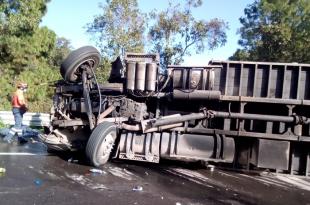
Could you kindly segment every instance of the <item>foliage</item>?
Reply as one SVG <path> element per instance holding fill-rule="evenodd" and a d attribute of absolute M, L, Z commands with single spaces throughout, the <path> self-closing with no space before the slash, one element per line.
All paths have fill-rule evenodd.
<path fill-rule="evenodd" d="M 2 76 L 0 79 L 1 90 L 0 95 L 0 110 L 11 110 L 11 94 L 14 90 L 14 79 L 10 78 L 12 77 L 6 74 L 2 74 Z"/>
<path fill-rule="evenodd" d="M 213 19 L 209 21 L 203 20 L 197 20 L 193 15 L 193 9 L 202 5 L 202 0 L 187 0 L 183 9 L 180 4 L 175 5 L 169 4 L 169 8 L 161 12 L 153 11 L 148 15 L 141 12 L 138 8 L 137 0 L 107 0 L 105 5 L 100 7 L 104 10 L 101 15 L 96 16 L 92 23 L 88 25 L 88 32 L 96 39 L 99 46 L 104 54 L 109 60 L 113 59 L 124 51 L 129 52 L 140 52 L 144 50 L 160 53 L 161 61 L 163 66 L 174 63 L 178 64 L 182 62 L 184 56 L 190 56 L 193 52 L 202 53 L 206 48 L 213 49 L 226 43 L 226 36 L 225 32 L 227 28 L 227 24 L 221 20 L 217 19 Z"/>
<path fill-rule="evenodd" d="M 11 95 L 15 90 L 17 81 L 23 81 L 29 84 L 29 89 L 26 95 L 31 112 L 48 112 L 50 108 L 52 89 L 48 85 L 50 81 L 54 81 L 60 78 L 59 71 L 53 66 L 57 65 L 62 57 L 68 53 L 69 44 L 66 39 L 61 39 L 62 43 L 56 42 L 56 34 L 46 27 L 38 27 L 42 17 L 45 13 L 47 0 L 4 0 L 0 2 L 0 72 L 1 76 L 0 81 L 1 86 L 0 99 L 0 110 L 11 110 L 11 105 L 10 101 Z"/>
<path fill-rule="evenodd" d="M 5 72 L 11 74 L 17 74 L 34 66 L 32 65 L 38 63 L 42 60 L 47 60 L 54 46 L 56 36 L 54 32 L 45 27 L 39 29 L 39 24 L 43 15 L 46 11 L 46 6 L 47 0 L 34 0 L 30 1 L 26 0 L 3 0 L 0 4 L 0 66 L 1 72 Z"/>
<path fill-rule="evenodd" d="M 48 64 L 43 63 L 37 67 L 30 70 L 26 70 L 22 72 L 14 79 L 7 75 L 0 79 L 0 84 L 3 86 L 1 90 L 0 97 L 0 110 L 11 110 L 10 96 L 14 92 L 16 88 L 15 84 L 20 81 L 27 83 L 29 88 L 25 94 L 28 103 L 29 111 L 32 112 L 50 112 L 52 93 L 53 95 L 53 88 L 49 86 L 52 85 L 53 81 L 60 79 L 59 69 L 51 68 Z"/>
<path fill-rule="evenodd" d="M 103 83 L 107 82 L 108 79 L 110 75 L 111 67 L 111 62 L 108 58 L 104 57 L 103 58 L 101 61 L 101 63 L 96 70 L 97 71 L 95 71 L 98 83 L 102 84 Z"/>
<path fill-rule="evenodd" d="M 237 50 L 233 56 L 229 59 L 236 60 L 275 61 L 286 62 L 299 62 L 310 63 L 310 55 L 309 51 L 310 47 L 310 0 L 257 0 L 252 4 L 250 5 L 244 10 L 245 16 L 240 18 L 240 21 L 242 25 L 239 32 L 241 36 L 239 43 L 242 47 L 242 49 Z"/>
<path fill-rule="evenodd" d="M 58 67 L 60 66 L 62 62 L 69 54 L 72 50 L 71 42 L 67 39 L 63 37 L 60 37 L 56 39 L 56 41 L 55 48 L 52 53 L 51 64 Z"/>
<path fill-rule="evenodd" d="M 96 16 L 92 23 L 88 24 L 88 32 L 92 34 L 96 39 L 103 55 L 111 60 L 124 52 L 125 49 L 128 52 L 139 52 L 143 50 L 143 34 L 145 27 L 145 22 L 142 14 L 138 8 L 137 0 L 106 0 L 106 5 L 100 5 L 103 11 L 102 15 Z"/>
<path fill-rule="evenodd" d="M 39 67 L 32 70 L 28 70 L 21 73 L 18 80 L 25 82 L 27 82 L 29 88 L 28 89 L 26 95 L 28 102 L 29 111 L 34 112 L 49 112 L 51 107 L 51 101 L 54 90 L 52 86 L 54 82 L 60 79 L 60 74 L 58 69 L 51 67 L 47 64 L 41 64 Z"/>
<path fill-rule="evenodd" d="M 155 23 L 150 28 L 148 35 L 152 45 L 153 50 L 159 53 L 161 57 L 161 64 L 165 66 L 171 64 L 179 64 L 183 62 L 184 56 L 189 56 L 194 52 L 197 54 L 202 53 L 207 48 L 211 50 L 226 43 L 226 34 L 227 24 L 221 20 L 217 19 L 213 19 L 209 21 L 196 19 L 193 15 L 193 9 L 202 5 L 202 0 L 187 0 L 183 9 L 180 4 L 174 5 L 170 3 L 167 9 L 158 13 L 159 12 L 154 11 L 150 14 L 152 19 L 155 19 Z"/>
<path fill-rule="evenodd" d="M 14 35 L 23 36 L 28 35 L 32 35 L 36 29 L 37 29 L 42 17 L 46 11 L 46 3 L 50 0 L 34 0 L 30 1 L 26 0 L 3 0 L 0 2 L 1 22 L 1 31 L 7 33 Z"/>
<path fill-rule="evenodd" d="M 7 125 L 0 119 L 0 129 L 5 128 L 7 128 L 9 126 Z"/>

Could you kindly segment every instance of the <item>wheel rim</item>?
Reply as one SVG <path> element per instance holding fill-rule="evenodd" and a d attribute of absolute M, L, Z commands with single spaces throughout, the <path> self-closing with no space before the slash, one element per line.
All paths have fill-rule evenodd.
<path fill-rule="evenodd" d="M 99 161 L 100 162 L 104 161 L 108 156 L 109 158 L 109 156 L 114 144 L 114 137 L 112 132 L 111 132 L 105 136 L 100 146 L 98 151 Z"/>
<path fill-rule="evenodd" d="M 84 65 L 84 64 L 88 64 L 89 67 L 93 68 L 95 64 L 95 60 L 91 58 L 89 59 L 87 59 L 78 64 L 71 74 L 69 72 L 69 76 L 65 77 L 68 78 L 72 81 L 76 81 L 81 75 L 80 67 Z"/>

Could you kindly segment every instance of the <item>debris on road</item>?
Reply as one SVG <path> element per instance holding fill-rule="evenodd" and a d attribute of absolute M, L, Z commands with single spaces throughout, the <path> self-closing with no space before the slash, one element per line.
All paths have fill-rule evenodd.
<path fill-rule="evenodd" d="M 137 186 L 132 189 L 134 191 L 143 191 L 143 187 L 141 186 Z"/>
<path fill-rule="evenodd" d="M 290 176 L 285 177 L 279 173 L 279 177 L 272 176 L 248 175 L 237 172 L 228 173 L 217 168 L 212 172 L 208 169 L 197 168 L 195 163 L 178 168 L 162 165 L 158 168 L 148 164 L 130 163 L 123 165 L 116 162 L 107 164 L 105 168 L 91 167 L 67 163 L 68 158 L 78 159 L 81 163 L 81 159 L 74 155 L 47 155 L 40 155 L 46 151 L 46 147 L 42 144 L 27 144 L 22 146 L 14 144 L 10 146 L 0 142 L 0 152 L 1 162 L 0 167 L 7 169 L 6 173 L 0 175 L 0 181 L 2 189 L 0 189 L 1 204 L 20 204 L 21 199 L 24 204 L 48 204 L 48 202 L 61 205 L 66 197 L 74 204 L 96 204 L 108 199 L 115 204 L 145 204 L 147 199 L 148 204 L 162 204 L 181 205 L 190 204 L 194 205 L 223 203 L 224 204 L 260 204 L 271 205 L 275 203 L 275 199 L 281 204 L 294 204 L 297 198 L 300 205 L 309 203 L 309 193 L 306 189 L 310 179 L 303 177 Z M 93 168 L 103 170 L 107 174 L 94 174 L 89 171 Z M 249 192 L 253 187 L 255 183 L 255 192 Z M 265 182 L 269 182 L 270 186 L 266 187 Z"/>
<path fill-rule="evenodd" d="M 102 185 L 95 185 L 97 186 L 93 186 L 92 189 L 97 190 L 107 189 L 106 186 Z"/>
<path fill-rule="evenodd" d="M 2 167 L 0 167 L 0 173 L 5 173 L 6 171 L 6 169 Z"/>
<path fill-rule="evenodd" d="M 106 174 L 106 172 L 102 170 L 93 168 L 89 170 L 91 173 L 102 174 Z"/>
<path fill-rule="evenodd" d="M 114 176 L 127 180 L 129 180 L 129 181 L 134 179 L 136 176 L 132 173 L 129 171 L 128 170 L 117 167 L 109 167 L 109 173 L 113 175 Z"/>
<path fill-rule="evenodd" d="M 86 186 L 91 189 L 96 190 L 100 190 L 107 189 L 107 187 L 105 185 L 95 182 L 91 179 L 83 175 L 73 174 L 65 173 L 66 177 L 67 177 L 77 183 L 81 185 Z"/>
<path fill-rule="evenodd" d="M 34 182 L 35 185 L 40 186 L 42 185 L 42 180 L 40 179 L 35 179 Z"/>
<path fill-rule="evenodd" d="M 215 167 L 214 165 L 207 165 L 207 167 L 212 173 L 214 171 Z"/>
<path fill-rule="evenodd" d="M 40 132 L 37 130 L 31 128 L 27 126 L 22 126 L 22 136 L 19 136 L 18 138 L 19 142 L 24 143 L 28 142 L 28 141 L 32 143 L 37 143 L 39 138 L 38 135 L 39 137 Z M 10 143 L 13 141 L 13 139 L 8 140 L 4 138 L 7 136 L 10 130 L 9 128 L 1 128 L 0 131 L 0 136 L 2 136 L 5 141 L 7 140 L 9 144 Z"/>
<path fill-rule="evenodd" d="M 78 163 L 78 160 L 76 159 L 71 158 L 67 160 L 69 161 L 67 162 L 72 163 Z"/>
<path fill-rule="evenodd" d="M 0 167 L 0 177 L 3 177 L 5 175 L 6 169 L 2 167 Z"/>

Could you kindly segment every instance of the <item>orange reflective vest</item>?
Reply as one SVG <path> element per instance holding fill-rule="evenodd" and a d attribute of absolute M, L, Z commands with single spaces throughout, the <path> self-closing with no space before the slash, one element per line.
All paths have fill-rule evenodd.
<path fill-rule="evenodd" d="M 23 106 L 25 106 L 25 101 L 23 93 L 24 92 L 18 89 L 13 95 L 12 98 L 12 107 L 19 108 Z"/>

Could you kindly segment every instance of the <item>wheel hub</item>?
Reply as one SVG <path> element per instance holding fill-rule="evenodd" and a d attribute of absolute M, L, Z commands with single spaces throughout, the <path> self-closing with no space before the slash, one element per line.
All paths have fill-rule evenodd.
<path fill-rule="evenodd" d="M 104 158 L 108 155 L 109 155 L 113 147 L 114 143 L 114 139 L 112 134 L 110 133 L 107 135 L 106 136 L 102 142 L 100 149 L 100 153 L 102 153 L 102 156 L 100 157 Z"/>

